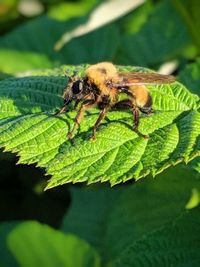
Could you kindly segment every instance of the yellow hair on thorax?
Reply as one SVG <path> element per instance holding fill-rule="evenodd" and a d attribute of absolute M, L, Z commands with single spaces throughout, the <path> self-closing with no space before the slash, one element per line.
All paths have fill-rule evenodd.
<path fill-rule="evenodd" d="M 109 62 L 101 62 L 103 63 L 98 63 L 90 66 L 86 71 L 86 74 L 90 82 L 94 84 L 100 89 L 103 94 L 110 94 L 112 89 L 108 88 L 105 83 L 106 83 L 107 80 L 113 80 L 118 76 L 116 67 L 111 63 Z"/>

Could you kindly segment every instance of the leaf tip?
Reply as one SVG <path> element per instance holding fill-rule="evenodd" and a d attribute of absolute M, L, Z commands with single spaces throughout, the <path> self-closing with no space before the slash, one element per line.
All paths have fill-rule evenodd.
<path fill-rule="evenodd" d="M 47 184 L 44 188 L 44 191 L 46 191 L 54 187 L 55 186 L 50 185 L 52 184 L 47 182 Z"/>

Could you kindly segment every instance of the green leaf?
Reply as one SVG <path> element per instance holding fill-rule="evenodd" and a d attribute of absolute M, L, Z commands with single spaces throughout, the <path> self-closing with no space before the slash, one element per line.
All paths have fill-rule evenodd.
<path fill-rule="evenodd" d="M 5 222 L 0 224 L 0 266 L 3 267 L 16 267 L 18 266 L 17 263 L 12 255 L 8 249 L 6 241 L 8 235 L 18 224 L 18 222 Z"/>
<path fill-rule="evenodd" d="M 200 229 L 199 225 L 200 221 L 200 215 L 199 217 L 200 208 L 184 214 L 160 229 L 143 237 L 138 241 L 133 243 L 123 254 L 115 263 L 113 266 L 118 267 L 136 267 L 143 266 L 148 267 L 153 266 L 157 267 L 162 266 L 178 267 L 187 266 L 198 267 L 200 264 L 200 256 L 199 252 L 200 240 L 199 236 L 200 234 Z"/>
<path fill-rule="evenodd" d="M 200 173 L 200 158 L 199 157 L 197 158 L 191 162 L 191 164 L 192 168 L 196 170 L 196 171 Z"/>
<path fill-rule="evenodd" d="M 154 7 L 152 1 L 147 1 L 145 2 L 132 12 L 129 14 L 125 16 L 120 20 L 117 22 L 120 28 L 121 28 L 121 32 L 125 33 L 127 35 L 132 34 L 138 32 L 141 28 L 147 21 L 149 19 L 149 15 L 150 15 Z"/>
<path fill-rule="evenodd" d="M 123 5 L 121 5 L 121 0 L 116 0 L 113 2 L 104 2 L 95 7 L 90 14 L 87 21 L 71 31 L 70 32 L 68 31 L 62 35 L 55 45 L 55 48 L 57 51 L 61 49 L 67 43 L 73 38 L 75 38 L 86 34 L 87 33 L 91 32 L 118 19 L 129 13 L 136 8 L 144 3 L 144 0 L 140 0 L 132 2 L 129 2 L 129 0 L 125 0 L 123 1 Z"/>
<path fill-rule="evenodd" d="M 199 14 L 200 10 L 199 1 L 197 0 L 191 0 L 188 4 L 188 1 L 184 0 L 175 0 L 174 3 L 174 5 L 182 16 L 185 22 L 186 23 L 192 38 L 198 49 L 199 51 L 200 49 L 200 40 L 198 32 L 199 31 L 200 23 Z"/>
<path fill-rule="evenodd" d="M 58 20 L 68 20 L 72 18 L 82 16 L 92 8 L 97 2 L 96 0 L 87 0 L 85 1 L 79 1 L 74 3 L 72 2 L 62 2 L 57 4 L 52 7 L 50 7 L 50 9 L 48 12 L 49 17 L 54 18 Z"/>
<path fill-rule="evenodd" d="M 6 79 L 12 77 L 12 75 L 8 75 L 10 74 L 0 72 L 0 80 Z"/>
<path fill-rule="evenodd" d="M 68 233 L 73 233 L 88 241 L 93 246 L 97 249 L 102 256 L 102 262 L 111 264 L 107 266 L 115 266 L 113 263 L 122 258 L 125 267 L 125 255 L 128 260 L 132 261 L 131 267 L 134 266 L 133 261 L 136 258 L 138 253 L 141 266 L 149 266 L 142 263 L 144 259 L 143 249 L 139 249 L 128 254 L 128 252 L 134 244 L 140 243 L 145 245 L 150 236 L 155 232 L 159 231 L 166 228 L 178 218 L 185 214 L 185 207 L 190 198 L 193 188 L 200 189 L 199 179 L 194 171 L 182 166 L 176 166 L 159 175 L 154 179 L 149 178 L 132 185 L 123 185 L 114 188 L 92 185 L 86 188 L 78 188 L 72 187 L 72 205 L 63 220 L 62 230 Z M 186 230 L 183 238 L 183 242 L 177 243 L 176 234 L 171 238 L 171 242 L 176 244 L 176 249 L 174 249 L 174 257 L 179 257 L 179 251 L 185 251 L 185 247 L 188 247 L 195 236 L 197 241 L 200 242 L 199 233 L 199 227 L 195 221 L 200 219 L 199 212 L 199 208 L 193 217 L 188 216 Z M 153 260 L 153 255 L 162 251 L 166 246 L 161 235 L 160 250 L 152 245 L 152 257 L 149 261 Z M 157 262 L 158 266 L 165 266 L 159 257 Z M 165 257 L 170 260 L 171 255 L 166 252 Z M 148 250 L 149 246 L 145 252 L 149 258 Z M 185 266 L 193 266 L 189 264 Z M 180 228 L 182 226 L 180 221 Z"/>
<path fill-rule="evenodd" d="M 7 239 L 8 243 L 8 247 L 15 257 L 20 266 L 24 267 L 31 266 L 29 267 L 41 266 L 58 267 L 58 266 L 62 267 L 66 266 L 67 267 L 96 267 L 100 266 L 99 258 L 95 250 L 90 247 L 86 242 L 80 239 L 75 236 L 70 234 L 66 235 L 59 231 L 51 228 L 49 226 L 40 224 L 36 222 L 27 222 L 21 224 L 17 227 L 9 234 Z"/>
<path fill-rule="evenodd" d="M 187 65 L 186 66 L 180 73 L 178 77 L 179 81 L 183 82 L 187 87 L 191 91 L 199 96 L 200 96 L 200 90 L 199 86 L 200 82 L 200 58 L 197 58 L 195 62 Z M 198 157 L 190 163 L 190 166 L 197 171 L 200 172 L 200 158 Z"/>
<path fill-rule="evenodd" d="M 1 116 L 0 125 L 1 129 L 0 146 L 5 147 L 5 151 L 11 151 L 16 153 L 20 156 L 19 163 L 29 164 L 33 163 L 46 168 L 48 174 L 53 176 L 48 184 L 48 188 L 70 182 L 81 182 L 85 181 L 89 183 L 109 181 L 113 185 L 134 178 L 136 180 L 149 174 L 155 175 L 170 166 L 183 161 L 188 162 L 199 154 L 199 138 L 200 130 L 197 126 L 200 122 L 200 115 L 197 110 L 199 97 L 190 93 L 182 84 L 176 83 L 169 85 L 148 86 L 153 98 L 154 115 L 150 116 L 141 116 L 139 130 L 144 134 L 148 134 L 150 138 L 145 139 L 132 131 L 133 120 L 131 112 L 108 112 L 106 119 L 98 129 L 97 138 L 94 142 L 88 140 L 93 126 L 100 111 L 96 110 L 87 111 L 85 118 L 82 122 L 80 128 L 72 142 L 67 141 L 66 133 L 72 126 L 76 113 L 72 112 L 55 117 L 53 112 L 62 105 L 62 96 L 63 90 L 66 86 L 66 77 L 30 77 L 18 79 L 8 79 L 0 83 Z M 79 74 L 84 75 L 84 67 L 79 66 Z M 70 74 L 74 68 L 66 67 L 66 72 Z M 145 71 L 142 68 L 131 69 Z"/>
<path fill-rule="evenodd" d="M 27 52 L 19 51 L 8 49 L 0 49 L 0 56 L 1 60 L 0 67 L 0 71 L 11 74 L 29 70 L 30 69 L 37 69 L 42 67 L 45 68 L 50 68 L 56 66 L 53 62 L 49 60 L 47 56 L 43 55 L 39 55 L 38 53 L 32 52 Z"/>
<path fill-rule="evenodd" d="M 193 63 L 186 65 L 186 67 L 179 73 L 178 80 L 184 84 L 190 91 L 200 96 L 200 85 L 199 87 L 200 81 L 200 58 L 196 58 L 196 61 Z"/>
<path fill-rule="evenodd" d="M 1 0 L 0 7 L 0 20 L 1 26 L 0 24 L 0 29 L 3 28 L 2 26 L 6 27 L 5 26 L 5 22 L 9 22 L 13 19 L 17 17 L 19 15 L 17 11 L 17 0 Z"/>
<path fill-rule="evenodd" d="M 139 30 L 135 33 L 135 25 L 134 25 L 135 18 L 134 14 L 128 18 L 128 24 L 126 17 L 124 20 L 125 35 L 122 39 L 122 52 L 117 58 L 117 62 L 125 64 L 132 64 L 142 66 L 156 66 L 162 63 L 167 60 L 170 60 L 174 58 L 181 57 L 183 53 L 183 50 L 191 44 L 191 39 L 183 20 L 181 15 L 177 11 L 173 4 L 173 1 L 163 0 L 153 8 L 145 22 Z M 146 5 L 146 9 L 149 7 Z"/>
<path fill-rule="evenodd" d="M 119 46 L 119 33 L 117 27 L 113 25 L 106 26 L 79 38 L 75 38 L 64 47 L 61 51 L 57 52 L 53 49 L 56 42 L 64 32 L 69 31 L 83 22 L 85 18 L 71 20 L 66 22 L 53 19 L 46 16 L 42 16 L 28 22 L 21 26 L 20 26 L 0 39 L 0 56 L 3 55 L 3 60 L 0 61 L 0 70 L 7 71 L 10 73 L 16 73 L 20 71 L 24 71 L 29 69 L 54 67 L 64 63 L 70 64 L 93 63 L 104 60 L 112 60 Z M 26 36 L 26 43 L 24 40 L 24 36 Z"/>

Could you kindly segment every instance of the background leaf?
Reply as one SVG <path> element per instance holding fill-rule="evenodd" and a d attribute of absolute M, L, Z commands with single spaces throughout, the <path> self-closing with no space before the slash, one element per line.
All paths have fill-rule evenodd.
<path fill-rule="evenodd" d="M 116 20 L 135 9 L 139 6 L 143 4 L 146 0 L 135 0 L 134 2 L 127 0 L 117 0 L 113 1 L 105 1 L 101 3 L 95 8 L 91 12 L 87 22 L 83 24 L 81 24 L 76 28 L 70 32 L 68 32 L 64 33 L 55 45 L 55 50 L 59 50 L 68 42 L 73 38 L 78 37 L 84 35 L 101 27 L 110 23 L 111 22 Z"/>
<path fill-rule="evenodd" d="M 9 250 L 8 251 L 7 244 L 7 237 L 10 232 L 18 225 L 18 222 L 5 222 L 0 224 L 0 266 L 5 267 L 16 267 L 18 266 L 17 263 Z"/>
<path fill-rule="evenodd" d="M 200 96 L 200 90 L 199 86 L 200 80 L 200 58 L 197 58 L 195 62 L 193 63 L 187 64 L 183 70 L 180 73 L 178 77 L 179 81 L 183 83 L 190 91 Z"/>
<path fill-rule="evenodd" d="M 199 250 L 200 240 L 196 237 L 200 235 L 199 218 L 199 207 L 197 210 L 193 210 L 187 214 L 187 213 L 181 216 L 167 225 L 156 231 L 142 238 L 137 242 L 133 242 L 133 245 L 125 251 L 121 258 L 119 258 L 113 266 L 121 267 L 140 266 L 160 266 L 161 261 L 163 266 L 170 266 L 174 267 L 189 266 L 195 267 L 199 266 L 200 262 Z"/>
<path fill-rule="evenodd" d="M 74 64 L 87 63 L 89 62 L 94 63 L 98 61 L 111 60 L 115 54 L 119 44 L 119 35 L 117 27 L 113 25 L 106 26 L 79 38 L 73 40 L 66 45 L 59 53 L 54 50 L 54 45 L 63 32 L 73 29 L 77 25 L 78 25 L 86 19 L 76 19 L 65 22 L 56 20 L 45 16 L 33 20 L 28 23 L 21 26 L 0 39 L 0 53 L 9 52 L 8 61 L 0 61 L 0 70 L 5 72 L 14 73 L 28 69 L 41 68 L 45 68 L 49 66 L 57 66 L 63 63 Z M 15 63 L 19 61 L 19 52 L 21 52 L 21 59 L 23 63 L 19 66 Z M 27 40 L 25 43 L 23 37 L 26 36 Z M 5 53 L 4 57 L 6 57 Z"/>
<path fill-rule="evenodd" d="M 3 224 L 0 229 L 0 242 L 3 246 L 2 254 L 3 266 L 17 266 L 7 264 L 15 261 L 8 252 L 9 247 L 20 266 L 42 266 L 46 265 L 51 266 L 87 266 L 86 262 L 92 266 L 99 266 L 99 258 L 93 247 L 100 253 L 103 266 L 133 266 L 133 262 L 139 266 L 151 264 L 155 265 L 161 262 L 166 266 L 169 261 L 172 266 L 177 266 L 189 262 L 195 266 L 199 263 L 198 242 L 199 225 L 198 218 L 199 208 L 193 209 L 188 213 L 185 209 L 193 190 L 200 190 L 199 179 L 195 172 L 183 166 L 178 166 L 159 175 L 154 179 L 149 178 L 135 184 L 111 188 L 106 186 L 90 186 L 86 188 L 72 187 L 72 204 L 63 221 L 62 229 L 59 231 L 35 222 L 27 222 L 16 225 Z M 7 237 L 8 243 L 8 249 L 4 244 Z M 65 231 L 66 235 L 60 231 Z"/>
<path fill-rule="evenodd" d="M 0 7 L 0 21 L 1 23 L 5 21 L 9 21 L 11 19 L 15 18 L 17 15 L 17 9 L 16 11 L 17 1 L 15 0 L 1 0 Z"/>
<path fill-rule="evenodd" d="M 197 46 L 198 52 L 200 48 L 200 39 L 198 34 L 198 30 L 200 25 L 200 21 L 199 16 L 200 8 L 198 0 L 191 0 L 189 4 L 186 0 L 182 0 L 184 1 L 176 0 L 174 1 L 174 5 L 182 16 L 192 37 L 196 46 Z"/>
<path fill-rule="evenodd" d="M 159 3 L 150 13 L 149 11 L 149 7 L 150 6 L 146 5 L 147 12 L 149 12 L 148 18 L 142 26 L 142 27 L 135 31 L 135 26 L 133 25 L 135 22 L 135 14 L 131 14 L 124 22 L 125 27 L 125 32 L 124 37 L 122 40 L 122 47 L 121 51 L 120 56 L 116 58 L 117 63 L 124 64 L 129 64 L 143 66 L 157 66 L 163 62 L 163 61 L 170 60 L 174 58 L 180 58 L 184 54 L 183 50 L 191 44 L 190 34 L 189 36 L 187 29 L 183 23 L 182 17 L 177 11 L 173 4 L 173 1 L 164 0 Z M 175 30 L 179 27 L 179 31 Z"/>
<path fill-rule="evenodd" d="M 124 266 L 129 260 L 132 264 L 126 266 L 134 266 L 133 262 L 136 258 L 141 263 L 136 266 L 146 266 L 146 258 L 143 254 L 144 250 L 150 262 L 154 260 L 155 255 L 160 255 L 159 253 L 170 247 L 163 240 L 171 238 L 171 242 L 175 244 L 174 257 L 179 258 L 180 253 L 186 253 L 185 248 L 191 245 L 191 240 L 195 240 L 195 235 L 198 239 L 199 227 L 197 221 L 199 220 L 198 209 L 194 213 L 189 213 L 184 220 L 184 224 L 180 220 L 180 231 L 184 231 L 184 226 L 188 231 L 181 237 L 178 232 L 172 237 L 168 236 L 162 237 L 158 247 L 155 247 L 153 233 L 159 233 L 162 228 L 164 231 L 178 219 L 185 215 L 185 207 L 189 200 L 193 188 L 200 189 L 199 180 L 197 174 L 188 168 L 181 166 L 176 166 L 159 175 L 154 179 L 149 178 L 138 182 L 132 185 L 130 184 L 112 188 L 92 185 L 86 188 L 72 188 L 72 204 L 71 208 L 63 220 L 62 228 L 66 233 L 70 232 L 75 234 L 86 240 L 99 251 L 103 258 L 103 262 L 110 263 L 111 266 L 115 266 L 115 262 L 122 259 Z M 166 260 L 170 260 L 171 254 L 165 253 Z M 197 255 L 198 249 L 194 244 L 193 248 Z M 158 258 L 158 265 L 165 261 Z M 138 250 L 133 249 L 134 245 L 137 247 L 138 243 Z M 184 242 L 177 241 L 183 238 Z M 192 257 L 189 251 L 187 255 Z M 147 243 L 152 241 L 151 246 Z M 143 248 L 139 249 L 140 243 Z M 152 253 L 147 253 L 149 249 Z"/>
<path fill-rule="evenodd" d="M 73 2 L 66 2 L 56 3 L 56 5 L 52 6 L 50 6 L 50 8 L 48 12 L 48 16 L 55 19 L 60 20 L 68 20 L 75 17 L 80 17 L 82 16 L 92 8 L 97 2 L 96 0 L 81 0 L 83 1 Z"/>
<path fill-rule="evenodd" d="M 49 227 L 46 225 L 42 225 L 36 222 L 28 222 L 21 224 L 17 227 L 9 234 L 8 239 L 8 247 L 15 257 L 17 261 L 20 266 L 49 266 L 54 267 L 58 266 L 75 267 L 73 266 L 82 267 L 86 266 L 89 267 L 96 267 L 100 266 L 100 262 L 97 254 L 87 243 L 73 235 L 66 235 Z"/>
<path fill-rule="evenodd" d="M 38 53 L 32 52 L 24 52 L 15 50 L 7 49 L 0 49 L 0 55 L 2 64 L 0 66 L 0 71 L 4 72 L 8 74 L 10 73 L 11 74 L 24 71 L 28 69 L 37 69 L 42 67 L 49 68 L 53 67 L 54 65 L 52 61 L 48 59 L 48 57 L 44 55 L 39 55 Z"/>

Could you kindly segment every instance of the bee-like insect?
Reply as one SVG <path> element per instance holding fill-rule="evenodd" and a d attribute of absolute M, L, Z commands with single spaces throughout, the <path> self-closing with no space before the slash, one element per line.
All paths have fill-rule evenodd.
<path fill-rule="evenodd" d="M 73 101 L 75 102 L 74 107 L 75 109 L 80 102 L 80 107 L 77 113 L 73 127 L 68 133 L 68 139 L 72 139 L 76 127 L 79 126 L 85 110 L 92 107 L 98 107 L 100 110 L 99 116 L 93 127 L 93 132 L 91 138 L 95 140 L 97 127 L 105 117 L 107 111 L 111 109 L 129 109 L 133 114 L 133 130 L 142 135 L 138 130 L 139 118 L 139 111 L 146 114 L 152 114 L 152 98 L 146 86 L 148 84 L 158 84 L 171 83 L 175 81 L 175 77 L 168 75 L 163 75 L 156 73 L 122 72 L 118 72 L 115 66 L 109 62 L 103 62 L 91 66 L 86 69 L 86 74 L 83 78 L 75 76 L 69 78 L 68 84 L 64 92 L 63 99 L 64 97 L 64 105 L 58 113 L 66 112 L 67 105 Z M 127 99 L 118 102 L 118 97 L 120 93 L 127 93 Z"/>

